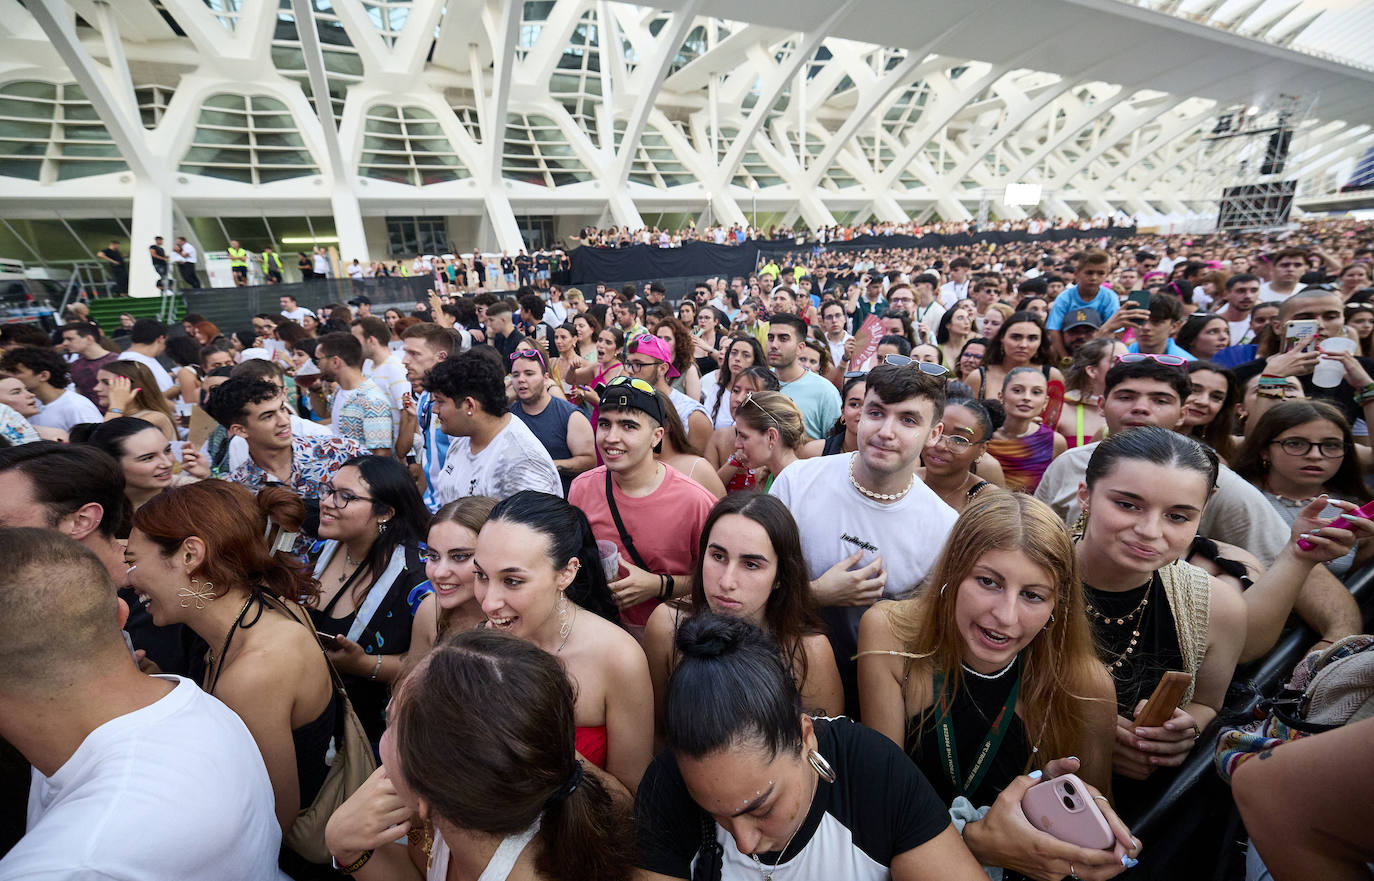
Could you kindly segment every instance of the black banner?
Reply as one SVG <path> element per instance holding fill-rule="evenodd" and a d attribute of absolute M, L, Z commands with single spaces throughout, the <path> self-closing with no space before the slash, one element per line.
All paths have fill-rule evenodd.
<path fill-rule="evenodd" d="M 651 245 L 637 245 L 621 248 L 578 247 L 570 253 L 572 283 L 578 285 L 601 283 L 613 284 L 634 280 L 679 277 L 697 278 L 747 276 L 758 268 L 760 255 L 807 251 L 815 247 L 814 243 L 797 244 L 788 240 L 757 240 L 734 246 L 689 241 L 678 248 L 663 248 Z M 1136 234 L 1135 227 L 1108 227 L 1083 230 L 1073 228 L 1051 229 L 1035 235 L 1021 230 L 950 234 L 864 236 L 825 244 L 826 250 L 901 249 L 951 248 L 983 243 L 1006 244 L 1024 242 L 1062 242 L 1086 239 L 1125 238 Z"/>

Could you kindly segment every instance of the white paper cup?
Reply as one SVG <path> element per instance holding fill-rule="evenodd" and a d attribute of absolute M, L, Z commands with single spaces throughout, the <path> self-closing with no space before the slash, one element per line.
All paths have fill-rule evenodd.
<path fill-rule="evenodd" d="M 597 544 L 602 567 L 608 582 L 617 581 L 619 565 L 619 552 L 618 547 L 614 542 L 607 540 L 597 540 Z"/>
<path fill-rule="evenodd" d="M 1344 379 L 1346 371 L 1343 362 L 1337 359 L 1324 357 L 1319 360 L 1313 371 L 1312 380 L 1315 387 L 1332 388 L 1339 386 Z M 1343 352 L 1354 352 L 1357 346 L 1356 341 L 1346 337 L 1334 337 L 1319 342 L 1320 352 L 1332 354 Z"/>

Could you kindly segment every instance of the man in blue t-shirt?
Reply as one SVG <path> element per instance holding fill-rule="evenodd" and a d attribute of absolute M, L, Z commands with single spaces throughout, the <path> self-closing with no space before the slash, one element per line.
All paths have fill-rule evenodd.
<path fill-rule="evenodd" d="M 1120 308 L 1119 298 L 1115 292 L 1103 286 L 1111 270 L 1112 258 L 1108 253 L 1099 249 L 1093 249 L 1086 252 L 1080 261 L 1075 273 L 1075 285 L 1067 288 L 1058 295 L 1051 307 L 1045 325 L 1049 332 L 1052 349 L 1056 360 L 1067 357 L 1062 332 L 1065 316 L 1071 312 L 1090 308 L 1096 310 L 1104 321 L 1110 319 Z"/>
<path fill-rule="evenodd" d="M 1127 347 L 1130 353 L 1165 354 L 1179 356 L 1191 362 L 1197 358 L 1178 345 L 1173 338 L 1185 321 L 1182 302 L 1176 295 L 1160 291 L 1151 295 L 1149 305 L 1149 318 L 1135 329 L 1135 340 Z"/>

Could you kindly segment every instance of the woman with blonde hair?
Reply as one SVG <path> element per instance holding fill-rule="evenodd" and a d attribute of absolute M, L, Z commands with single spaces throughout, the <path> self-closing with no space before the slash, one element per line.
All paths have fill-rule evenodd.
<path fill-rule="evenodd" d="M 975 807 L 992 805 L 988 815 L 964 827 L 964 840 L 980 862 L 1040 877 L 1061 877 L 1076 870 L 1123 872 L 1137 847 L 1108 804 L 1116 721 L 1114 685 L 1095 651 L 1079 584 L 1073 542 L 1062 521 L 1043 502 L 1024 494 L 988 490 L 970 502 L 954 527 L 922 593 L 917 598 L 877 604 L 863 616 L 859 634 L 859 678 L 863 722 L 905 748 L 947 804 L 962 796 Z M 1113 849 L 1096 851 L 1071 846 L 1016 821 L 1021 797 L 1052 759 L 1051 773 L 1077 772 L 1111 822 L 1117 841 Z"/>
<path fill-rule="evenodd" d="M 801 412 L 791 398 L 779 391 L 759 391 L 747 393 L 740 402 L 735 415 L 735 441 L 733 458 L 742 467 L 760 474 L 760 469 L 766 469 L 767 475 L 760 488 L 766 492 L 778 474 L 799 457 L 799 452 L 807 440 Z"/>

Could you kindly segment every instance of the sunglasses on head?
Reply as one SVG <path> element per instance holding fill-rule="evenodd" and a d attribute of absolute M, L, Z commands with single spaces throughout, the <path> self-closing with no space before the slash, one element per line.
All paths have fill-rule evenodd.
<path fill-rule="evenodd" d="M 1153 361 L 1163 365 L 1182 368 L 1188 363 L 1186 358 L 1177 355 L 1167 354 L 1137 353 L 1126 353 L 1117 356 L 1113 362 L 1117 364 L 1126 363 L 1126 364 Z"/>
<path fill-rule="evenodd" d="M 930 362 L 920 361 L 909 356 L 897 354 L 889 354 L 882 357 L 881 363 L 901 367 L 914 366 L 924 374 L 933 377 L 947 377 L 950 372 L 946 367 Z"/>
<path fill-rule="evenodd" d="M 629 385 L 633 388 L 651 395 L 656 395 L 656 389 L 646 381 L 638 378 L 622 375 L 614 378 L 605 384 L 604 388 L 613 388 L 617 386 Z"/>
<path fill-rule="evenodd" d="M 521 358 L 527 358 L 533 360 L 537 360 L 543 365 L 547 367 L 543 354 L 537 350 L 527 349 L 518 349 L 509 355 L 509 359 L 512 363 Z"/>

